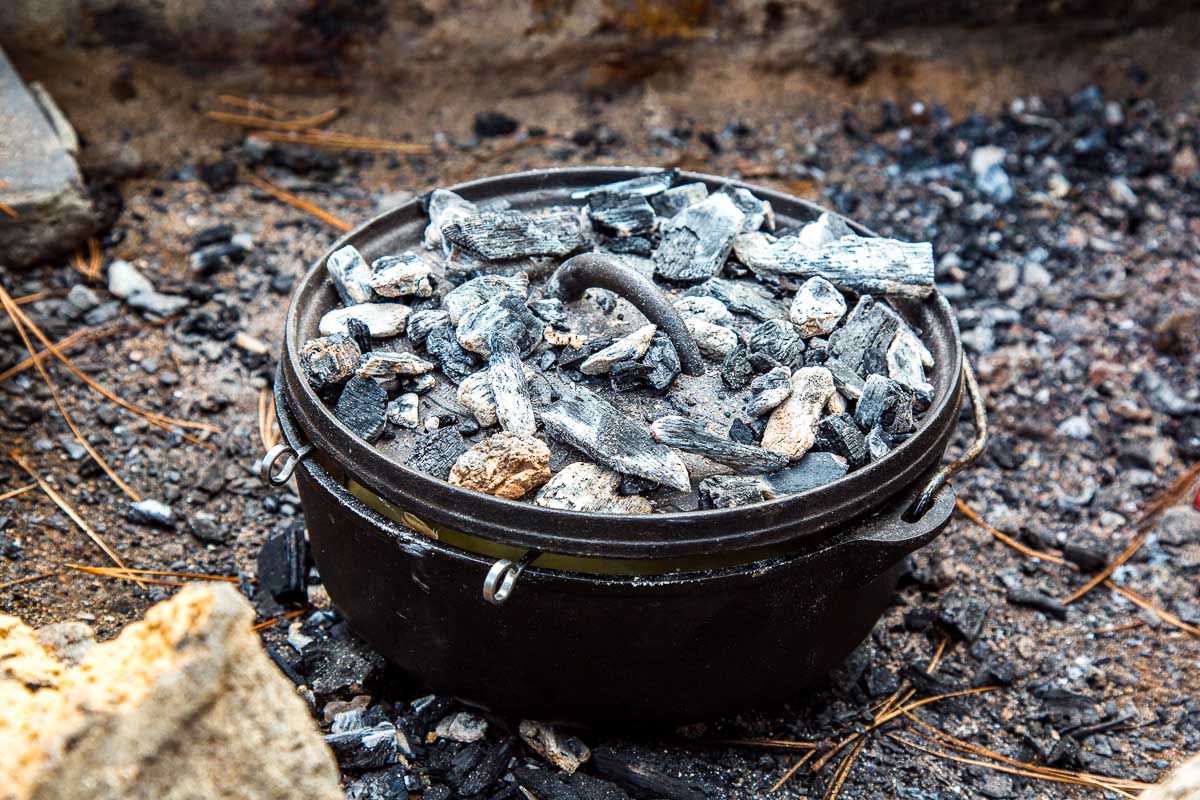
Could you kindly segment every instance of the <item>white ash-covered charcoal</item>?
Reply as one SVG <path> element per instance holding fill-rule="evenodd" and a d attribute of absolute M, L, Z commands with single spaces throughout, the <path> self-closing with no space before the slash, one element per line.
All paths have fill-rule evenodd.
<path fill-rule="evenodd" d="M 435 387 L 437 383 L 437 378 L 431 373 L 427 373 L 406 378 L 400 381 L 400 391 L 419 395 L 427 393 Z"/>
<path fill-rule="evenodd" d="M 411 313 L 406 324 L 406 333 L 414 348 L 424 348 L 429 334 L 434 328 L 442 326 L 450 322 L 450 316 L 448 312 L 442 309 L 420 309 Z"/>
<path fill-rule="evenodd" d="M 656 276 L 666 280 L 684 282 L 699 282 L 719 274 L 731 249 L 734 237 L 740 229 L 745 215 L 734 205 L 728 195 L 716 194 L 697 204 L 690 206 L 662 225 L 662 239 L 653 256 Z"/>
<path fill-rule="evenodd" d="M 702 355 L 712 360 L 723 361 L 738 345 L 740 340 L 736 332 L 730 328 L 713 324 L 697 318 L 685 319 L 685 325 L 695 341 Z"/>
<path fill-rule="evenodd" d="M 768 421 L 762 437 L 762 447 L 781 453 L 792 460 L 798 459 L 810 449 L 815 439 L 817 424 L 831 395 L 835 390 L 832 374 L 823 367 L 805 367 L 795 372 L 792 377 L 792 392 L 788 399 L 773 411 Z"/>
<path fill-rule="evenodd" d="M 589 356 L 580 364 L 579 371 L 586 375 L 598 375 L 608 373 L 615 363 L 623 361 L 636 361 L 644 355 L 657 331 L 657 325 L 648 324 L 618 339 L 612 344 Z"/>
<path fill-rule="evenodd" d="M 622 473 L 638 476 L 686 492 L 690 487 L 687 469 L 677 453 L 653 440 L 645 426 L 628 418 L 609 403 L 583 387 L 564 387 L 564 394 L 560 399 L 542 411 L 542 421 L 547 433 L 579 450 L 594 461 Z"/>
<path fill-rule="evenodd" d="M 371 336 L 375 338 L 389 338 L 402 333 L 411 310 L 409 306 L 398 303 L 364 303 L 348 307 L 335 309 L 326 313 L 319 322 L 319 330 L 322 335 L 349 334 L 348 321 L 356 318 L 366 324 Z"/>
<path fill-rule="evenodd" d="M 355 376 L 348 380 L 333 410 L 334 416 L 345 425 L 356 435 L 369 442 L 377 438 L 385 429 L 387 393 L 376 381 Z"/>
<path fill-rule="evenodd" d="M 594 463 L 580 461 L 569 464 L 551 478 L 539 491 L 534 501 L 538 505 L 543 507 L 590 513 L 625 514 L 642 514 L 651 513 L 653 508 L 647 499 L 638 494 L 622 495 L 620 491 L 622 479 L 619 473 Z"/>
<path fill-rule="evenodd" d="M 870 459 L 876 461 L 886 456 L 891 450 L 891 443 L 881 426 L 877 425 L 871 428 L 866 437 L 866 444 Z"/>
<path fill-rule="evenodd" d="M 810 452 L 780 471 L 765 476 L 765 479 L 779 495 L 789 495 L 796 494 L 828 484 L 845 476 L 849 471 L 847 463 L 842 457 L 828 452 Z"/>
<path fill-rule="evenodd" d="M 459 404 L 466 410 L 471 413 L 480 427 L 485 428 L 498 424 L 495 399 L 491 386 L 491 379 L 488 371 L 482 370 L 467 377 L 459 384 L 456 397 Z"/>
<path fill-rule="evenodd" d="M 713 324 L 725 325 L 733 321 L 732 315 L 728 308 L 719 300 L 713 297 L 703 296 L 687 296 L 673 303 L 674 307 L 684 319 L 700 319 Z"/>
<path fill-rule="evenodd" d="M 623 238 L 651 232 L 654 228 L 657 220 L 654 210 L 644 196 L 638 194 L 607 191 L 593 192 L 588 198 L 588 215 L 595 226 L 603 232 L 619 238 Z"/>
<path fill-rule="evenodd" d="M 744 444 L 709 432 L 703 423 L 686 417 L 673 415 L 658 418 L 651 426 L 651 434 L 656 441 L 683 451 L 704 456 L 709 459 L 731 467 L 740 472 L 750 474 L 760 474 L 777 470 L 785 466 L 789 460 L 786 456 L 757 446 Z"/>
<path fill-rule="evenodd" d="M 427 373 L 435 369 L 435 364 L 411 353 L 382 351 L 377 350 L 363 355 L 356 373 L 359 377 L 370 378 L 383 382 L 400 377 L 408 377 Z"/>
<path fill-rule="evenodd" d="M 658 333 L 654 337 L 639 364 L 650 368 L 640 376 L 647 387 L 660 391 L 670 387 L 682 370 L 677 351 L 669 338 L 662 333 Z M 611 372 L 614 383 L 618 380 L 619 364 Z"/>
<path fill-rule="evenodd" d="M 326 269 L 343 304 L 347 306 L 372 302 L 378 298 L 370 286 L 372 275 L 371 269 L 359 251 L 353 245 L 347 245 L 332 253 L 326 260 Z"/>
<path fill-rule="evenodd" d="M 863 295 L 843 323 L 829 338 L 829 356 L 840 359 L 849 368 L 864 378 L 874 373 L 886 373 L 886 352 L 901 324 L 898 314 L 882 303 L 876 302 L 872 295 Z"/>
<path fill-rule="evenodd" d="M 461 433 L 454 427 L 445 427 L 417 437 L 410 455 L 406 463 L 411 469 L 444 480 L 448 477 L 454 464 L 461 455 L 467 451 L 467 445 Z"/>
<path fill-rule="evenodd" d="M 474 354 L 464 349 L 458 341 L 454 327 L 451 323 L 447 322 L 432 329 L 427 335 L 425 343 L 426 351 L 450 380 L 457 385 L 480 367 L 480 359 Z"/>
<path fill-rule="evenodd" d="M 570 317 L 563 302 L 559 299 L 554 297 L 545 297 L 529 301 L 527 304 L 530 310 L 548 325 L 566 329 Z"/>
<path fill-rule="evenodd" d="M 839 288 L 853 292 L 903 296 L 921 299 L 929 296 L 934 291 L 934 264 L 932 246 L 929 242 L 913 243 L 875 237 L 846 236 L 814 249 L 805 244 L 796 236 L 784 236 L 776 239 L 760 233 L 746 233 L 738 237 L 734 252 L 739 261 L 758 274 L 805 277 L 816 276 L 824 277 Z"/>
<path fill-rule="evenodd" d="M 519 499 L 529 492 L 542 486 L 551 476 L 550 463 L 550 451 L 545 442 L 531 435 L 502 432 L 493 435 L 475 445 L 458 457 L 450 472 L 448 480 L 452 484 L 508 499 Z"/>
<path fill-rule="evenodd" d="M 806 339 L 816 336 L 829 336 L 847 312 L 846 300 L 839 290 L 823 277 L 813 277 L 805 281 L 798 290 L 789 308 L 789 318 L 799 335 Z"/>
<path fill-rule="evenodd" d="M 399 395 L 396 399 L 389 402 L 386 408 L 386 419 L 391 423 L 405 429 L 414 429 L 418 427 L 419 421 L 419 394 L 409 392 Z"/>
<path fill-rule="evenodd" d="M 835 385 L 840 395 L 850 400 L 856 401 L 861 397 L 865 382 L 862 376 L 848 366 L 840 358 L 827 358 L 822 365 L 829 370 L 833 376 Z"/>
<path fill-rule="evenodd" d="M 911 389 L 880 374 L 872 374 L 867 378 L 862 395 L 857 402 L 854 419 L 859 428 L 868 431 L 877 425 L 881 427 L 886 434 L 895 435 L 907 434 L 915 428 L 914 409 L 914 396 Z"/>
<path fill-rule="evenodd" d="M 708 197 L 709 193 L 706 185 L 699 181 L 670 188 L 650 198 L 650 204 L 658 215 L 669 219 L 685 209 L 703 201 Z"/>
<path fill-rule="evenodd" d="M 728 195 L 738 209 L 743 212 L 744 217 L 740 232 L 748 232 L 757 231 L 764 228 L 769 231 L 774 231 L 777 226 L 773 209 L 769 202 L 757 198 L 747 189 L 738 187 L 726 186 L 719 191 Z"/>
<path fill-rule="evenodd" d="M 781 319 L 772 319 L 761 323 L 752 331 L 749 340 L 750 361 L 759 369 L 768 369 L 778 366 L 785 366 L 793 369 L 802 366 L 805 343 L 790 323 Z"/>
<path fill-rule="evenodd" d="M 305 342 L 300 349 L 299 359 L 306 378 L 314 390 L 321 391 L 330 386 L 342 383 L 352 377 L 357 369 L 361 358 L 360 348 L 349 336 L 335 334 L 328 336 L 314 338 Z"/>
<path fill-rule="evenodd" d="M 432 268 L 419 253 L 406 252 L 392 256 L 385 256 L 375 260 L 371 266 L 370 288 L 379 296 L 389 298 L 413 296 L 427 298 L 432 296 L 434 290 L 431 278 Z"/>
<path fill-rule="evenodd" d="M 933 388 L 926 378 L 922 361 L 924 347 L 910 330 L 905 327 L 898 330 L 886 353 L 887 373 L 890 378 L 909 387 L 926 404 L 932 400 Z"/>
<path fill-rule="evenodd" d="M 443 238 L 442 229 L 448 224 L 467 218 L 477 212 L 476 205 L 451 191 L 443 189 L 436 189 L 427 197 L 426 208 L 430 221 L 425 230 L 424 237 L 425 246 L 430 249 L 441 249 L 444 255 L 449 255 L 451 245 Z"/>
<path fill-rule="evenodd" d="M 602 192 L 633 193 L 646 197 L 657 195 L 672 186 L 679 173 L 679 169 L 670 169 L 573 192 L 571 198 L 577 200 L 586 199 L 595 193 Z"/>
<path fill-rule="evenodd" d="M 618 255 L 631 255 L 646 258 L 653 256 L 654 242 L 648 233 L 647 235 L 636 235 L 621 237 L 611 237 L 603 240 L 603 250 Z"/>
<path fill-rule="evenodd" d="M 471 279 L 449 291 L 442 300 L 442 307 L 449 315 L 450 323 L 457 324 L 465 314 L 506 294 L 517 296 L 524 301 L 528 295 L 530 283 L 529 275 L 523 271 L 512 276 L 484 275 Z"/>
<path fill-rule="evenodd" d="M 577 369 L 579 365 L 591 355 L 605 348 L 615 341 L 615 337 L 603 336 L 598 338 L 586 339 L 578 346 L 568 346 L 559 353 L 556 364 L 561 369 Z"/>
<path fill-rule="evenodd" d="M 522 355 L 528 355 L 541 340 L 543 325 L 526 307 L 524 299 L 510 294 L 503 294 L 497 298 L 464 314 L 460 319 L 455 329 L 459 342 L 464 349 L 480 354 L 486 358 L 490 356 L 493 340 L 498 337 L 506 337 L 514 342 Z"/>
<path fill-rule="evenodd" d="M 845 458 L 849 467 L 855 469 L 868 463 L 870 458 L 864 436 L 852 417 L 844 412 L 825 417 L 818 422 L 817 434 L 813 450 L 833 453 Z"/>
<path fill-rule="evenodd" d="M 480 212 L 457 219 L 442 228 L 442 236 L 452 244 L 477 257 L 490 261 L 506 261 L 539 256 L 565 257 L 588 246 L 577 218 L 569 214 L 536 217 L 514 210 L 489 212 Z"/>
<path fill-rule="evenodd" d="M 839 216 L 825 212 L 820 215 L 817 220 L 804 225 L 796 235 L 802 244 L 812 249 L 816 249 L 835 242 L 845 236 L 852 236 L 856 235 L 844 219 Z"/>
<path fill-rule="evenodd" d="M 771 319 L 786 319 L 788 315 L 787 308 L 768 290 L 760 286 L 742 281 L 713 278 L 697 286 L 690 288 L 685 294 L 689 296 L 706 296 L 718 299 L 733 313 L 748 315 L 764 321 Z"/>
<path fill-rule="evenodd" d="M 750 385 L 752 392 L 751 396 L 745 407 L 746 413 L 755 418 L 760 417 L 773 410 L 786 401 L 792 392 L 791 379 L 791 370 L 785 366 L 780 366 L 772 369 L 754 379 Z"/>
<path fill-rule="evenodd" d="M 501 427 L 508 433 L 532 436 L 536 431 L 536 422 L 528 384 L 517 346 L 509 337 L 502 336 L 493 340 L 493 346 L 487 370 L 492 392 L 496 405 L 496 414 Z"/>
<path fill-rule="evenodd" d="M 720 369 L 720 375 L 723 382 L 726 386 L 735 391 L 745 388 L 751 381 L 755 374 L 755 369 L 748 356 L 749 351 L 745 343 L 740 341 L 726 356 L 723 360 Z"/>
<path fill-rule="evenodd" d="M 703 479 L 698 485 L 698 490 L 701 507 L 709 509 L 727 509 L 759 503 L 769 499 L 773 499 L 776 495 L 769 483 L 761 478 L 742 476 L 719 475 Z"/>

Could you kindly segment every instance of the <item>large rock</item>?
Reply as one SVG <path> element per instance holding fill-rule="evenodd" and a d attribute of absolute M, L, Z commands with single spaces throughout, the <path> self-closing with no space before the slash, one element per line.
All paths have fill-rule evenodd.
<path fill-rule="evenodd" d="M 1200 800 L 1200 755 L 1185 763 L 1172 773 L 1160 784 L 1148 789 L 1139 795 L 1140 800 Z"/>
<path fill-rule="evenodd" d="M 0 614 L 0 752 L 0 799 L 159 800 L 210 797 L 231 797 L 279 800 L 296 797 L 341 800 L 337 767 L 295 689 L 270 660 L 251 628 L 253 610 L 231 586 L 206 584 L 185 587 L 175 597 L 150 609 L 142 622 L 131 624 L 114 640 L 92 647 L 77 666 L 65 666 L 39 645 L 35 632 L 13 617 Z"/>
<path fill-rule="evenodd" d="M 15 218 L 0 208 L 0 266 L 22 267 L 48 260 L 72 251 L 85 241 L 94 227 L 94 211 L 83 185 L 77 165 L 63 144 L 73 142 L 75 135 L 55 106 L 43 108 L 26 87 L 4 54 L 0 50 L 0 181 L 0 201 L 15 213 Z M 42 91 L 43 102 L 49 103 L 49 96 Z"/>

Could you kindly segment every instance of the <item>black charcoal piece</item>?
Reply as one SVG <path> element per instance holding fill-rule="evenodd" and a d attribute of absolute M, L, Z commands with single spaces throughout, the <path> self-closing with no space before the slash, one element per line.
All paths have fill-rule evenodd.
<path fill-rule="evenodd" d="M 787 456 L 764 449 L 756 445 L 744 444 L 709 432 L 701 422 L 681 416 L 666 416 L 658 418 L 651 426 L 651 434 L 656 441 L 686 452 L 698 454 L 747 474 L 760 474 L 775 471 L 787 465 Z"/>
<path fill-rule="evenodd" d="M 698 488 L 701 506 L 705 508 L 720 509 L 737 507 L 762 502 L 773 494 L 769 485 L 758 477 L 720 475 L 706 478 L 699 483 Z"/>
<path fill-rule="evenodd" d="M 616 340 L 612 337 L 600 337 L 595 339 L 591 339 L 583 343 L 582 347 L 566 347 L 561 350 L 558 356 L 557 365 L 560 369 L 568 369 L 577 368 L 591 355 L 609 346 Z"/>
<path fill-rule="evenodd" d="M 445 239 L 471 254 L 489 261 L 505 261 L 538 256 L 564 257 L 588 245 L 578 221 L 567 214 L 549 215 L 534 217 L 514 210 L 477 213 L 452 222 L 441 229 Z"/>
<path fill-rule="evenodd" d="M 557 771 L 520 767 L 513 771 L 519 785 L 530 791 L 539 800 L 629 800 L 629 795 L 615 784 L 582 772 L 568 774 Z M 428 792 L 423 800 L 428 800 Z"/>
<path fill-rule="evenodd" d="M 326 269 L 343 304 L 347 306 L 371 302 L 377 298 L 370 285 L 372 274 L 371 269 L 357 249 L 349 244 L 332 253 L 326 260 Z"/>
<path fill-rule="evenodd" d="M 355 376 L 348 380 L 334 408 L 334 416 L 345 425 L 356 435 L 369 442 L 378 437 L 385 428 L 387 394 L 383 387 L 373 379 Z"/>
<path fill-rule="evenodd" d="M 753 284 L 719 278 L 712 278 L 686 291 L 686 296 L 706 296 L 720 300 L 731 312 L 752 316 L 763 321 L 771 319 L 787 319 L 787 309 L 774 296 L 769 290 Z"/>
<path fill-rule="evenodd" d="M 819 337 L 815 337 L 807 341 L 806 348 L 804 355 L 805 366 L 813 366 L 824 365 L 830 356 L 829 345 L 827 340 Z"/>
<path fill-rule="evenodd" d="M 651 197 L 650 202 L 656 213 L 661 216 L 668 219 L 690 206 L 703 201 L 708 197 L 708 190 L 706 184 L 695 182 L 671 188 Z"/>
<path fill-rule="evenodd" d="M 442 300 L 443 309 L 448 313 L 450 322 L 457 324 L 465 314 L 505 295 L 513 295 L 523 300 L 527 299 L 530 283 L 528 274 L 523 271 L 512 276 L 484 275 L 471 279 L 449 291 Z"/>
<path fill-rule="evenodd" d="M 895 312 L 881 303 L 876 302 L 870 295 L 863 295 L 847 317 L 843 325 L 829 337 L 830 354 L 840 359 L 851 369 L 864 378 L 873 373 L 886 374 L 886 352 L 901 324 Z"/>
<path fill-rule="evenodd" d="M 636 475 L 684 491 L 691 487 L 686 467 L 676 453 L 655 441 L 644 426 L 631 420 L 606 401 L 584 388 L 576 386 L 565 388 L 563 397 L 542 412 L 543 425 L 549 435 L 578 449 L 594 461 L 622 473 Z"/>
<path fill-rule="evenodd" d="M 749 350 L 752 355 L 764 356 L 776 365 L 780 365 L 795 369 L 803 365 L 803 355 L 805 348 L 805 343 L 788 321 L 781 319 L 770 319 L 758 325 L 751 333 L 749 340 Z"/>
<path fill-rule="evenodd" d="M 662 279 L 681 282 L 696 282 L 706 280 L 719 274 L 731 249 L 734 237 L 741 227 L 744 216 L 727 195 L 712 195 L 708 199 L 687 208 L 662 225 L 662 239 L 654 253 L 655 274 Z"/>
<path fill-rule="evenodd" d="M 501 338 L 507 339 L 514 343 L 522 356 L 528 355 L 541 340 L 544 326 L 526 306 L 523 298 L 509 294 L 505 294 L 464 314 L 456 325 L 456 336 L 464 349 L 486 357 L 490 357 L 493 340 Z"/>
<path fill-rule="evenodd" d="M 872 374 L 867 379 L 862 394 L 857 403 L 854 419 L 860 429 L 869 431 L 877 425 L 881 426 L 885 434 L 900 435 L 911 432 L 915 426 L 913 409 L 914 397 L 910 389 L 897 382 L 878 374 Z"/>
<path fill-rule="evenodd" d="M 476 355 L 465 350 L 460 344 L 450 323 L 446 322 L 432 329 L 427 335 L 425 342 L 426 351 L 437 363 L 446 376 L 457 385 L 480 367 L 480 361 Z"/>
<path fill-rule="evenodd" d="M 400 377 L 409 377 L 429 373 L 435 368 L 435 364 L 412 353 L 401 351 L 381 351 L 363 353 L 357 373 L 358 377 L 372 378 L 382 383 Z"/>
<path fill-rule="evenodd" d="M 647 197 L 656 195 L 670 187 L 679 174 L 679 169 L 671 169 L 573 192 L 571 198 L 577 200 L 589 198 L 593 193 L 604 192 L 631 193 Z"/>
<path fill-rule="evenodd" d="M 729 431 L 729 437 L 734 441 L 744 444 L 756 444 L 758 439 L 758 434 L 748 423 L 738 417 L 731 423 Z M 789 393 L 790 391 L 790 379 L 789 381 Z"/>
<path fill-rule="evenodd" d="M 896 334 L 886 352 L 887 376 L 911 388 L 925 404 L 932 400 L 933 388 L 927 381 L 924 370 L 924 361 L 929 352 L 915 335 L 904 325 Z"/>
<path fill-rule="evenodd" d="M 373 348 L 373 344 L 369 326 L 361 320 L 356 318 L 351 318 L 346 322 L 347 335 L 354 341 L 361 353 L 366 354 L 371 352 Z"/>
<path fill-rule="evenodd" d="M 457 794 L 465 798 L 480 796 L 483 792 L 497 782 L 507 769 L 509 761 L 516 749 L 516 738 L 506 737 L 498 742 L 488 745 L 482 757 L 456 786 Z"/>
<path fill-rule="evenodd" d="M 375 726 L 329 734 L 324 737 L 326 743 L 333 752 L 341 770 L 366 770 L 383 768 L 400 762 L 395 727 L 391 722 L 382 722 Z"/>
<path fill-rule="evenodd" d="M 519 122 L 514 118 L 499 111 L 480 111 L 475 114 L 473 129 L 476 135 L 482 138 L 499 137 L 511 135 L 519 129 Z"/>
<path fill-rule="evenodd" d="M 352 690 L 361 692 L 368 682 L 382 671 L 386 663 L 384 658 L 375 652 L 352 632 L 344 621 L 331 626 L 327 635 L 314 639 L 304 646 L 302 652 L 302 670 L 308 685 L 317 696 L 326 696 Z"/>
<path fill-rule="evenodd" d="M 433 329 L 449 322 L 450 316 L 445 310 L 437 309 L 423 309 L 411 313 L 407 321 L 406 330 L 407 336 L 414 347 L 421 348 L 426 347 L 426 340 L 429 334 Z"/>
<path fill-rule="evenodd" d="M 803 458 L 787 467 L 764 477 L 778 495 L 796 494 L 828 484 L 846 475 L 849 467 L 842 458 L 827 452 L 809 452 Z"/>
<path fill-rule="evenodd" d="M 891 444 L 888 437 L 880 426 L 876 425 L 875 427 L 871 428 L 865 438 L 869 456 L 872 461 L 876 461 L 887 455 L 891 449 Z"/>
<path fill-rule="evenodd" d="M 825 417 L 818 424 L 817 435 L 813 448 L 816 451 L 830 452 L 841 456 L 846 459 L 850 469 L 855 469 L 869 463 L 870 457 L 863 434 L 849 414 L 842 413 Z"/>
<path fill-rule="evenodd" d="M 308 548 L 303 524 L 293 523 L 284 529 L 275 531 L 264 541 L 257 558 L 257 588 L 280 602 L 306 599 Z"/>
<path fill-rule="evenodd" d="M 349 336 L 336 334 L 328 337 L 320 337 L 308 340 L 302 345 L 299 356 L 302 370 L 311 386 L 317 391 L 321 391 L 330 386 L 342 383 L 354 375 L 361 357 L 361 350 Z"/>
<path fill-rule="evenodd" d="M 710 794 L 662 771 L 653 764 L 641 758 L 634 752 L 607 746 L 594 749 L 592 762 L 597 771 L 603 776 L 625 787 L 635 791 L 636 795 L 673 800 L 710 800 Z M 719 791 L 713 790 L 712 797 L 719 796 Z"/>
<path fill-rule="evenodd" d="M 527 304 L 531 312 L 548 325 L 555 326 L 564 326 L 568 320 L 568 313 L 562 301 L 557 298 L 549 297 L 529 301 Z"/>
<path fill-rule="evenodd" d="M 748 349 L 744 343 L 739 342 L 735 348 L 728 353 L 722 363 L 720 371 L 722 380 L 730 389 L 739 390 L 746 387 L 751 381 L 755 373 L 754 368 L 748 358 Z"/>
<path fill-rule="evenodd" d="M 430 433 L 419 436 L 415 442 L 407 463 L 409 467 L 415 470 L 443 480 L 447 479 L 454 463 L 468 448 L 461 433 L 456 428 L 441 428 Z"/>
<path fill-rule="evenodd" d="M 650 232 L 654 227 L 656 220 L 655 212 L 645 197 L 639 194 L 602 191 L 593 193 L 588 198 L 588 214 L 593 223 L 599 230 L 617 237 L 627 237 Z"/>
<path fill-rule="evenodd" d="M 614 364 L 609 372 L 610 384 L 614 390 L 623 392 L 650 387 L 650 377 L 655 371 L 655 367 L 636 361 L 629 360 Z"/>
<path fill-rule="evenodd" d="M 603 245 L 604 249 L 611 253 L 621 255 L 630 255 L 648 258 L 653 254 L 654 246 L 652 239 L 645 236 L 628 236 L 626 237 L 614 237 L 606 240 Z"/>
<path fill-rule="evenodd" d="M 857 400 L 861 397 L 865 384 L 864 378 L 848 366 L 840 358 L 828 358 L 822 363 L 833 375 L 835 386 L 844 397 L 850 400 Z"/>
<path fill-rule="evenodd" d="M 973 598 L 965 589 L 956 586 L 944 591 L 937 612 L 937 622 L 956 637 L 973 643 L 981 634 L 990 610 L 989 606 Z"/>
<path fill-rule="evenodd" d="M 791 381 L 791 371 L 786 367 L 777 367 L 754 379 L 751 383 L 752 394 L 745 408 L 746 413 L 755 418 L 763 416 L 783 403 L 790 395 L 792 390 Z"/>
<path fill-rule="evenodd" d="M 443 239 L 442 229 L 450 223 L 473 215 L 476 211 L 475 204 L 448 190 L 436 189 L 423 199 L 430 220 L 424 235 L 425 245 L 431 249 L 440 249 L 448 256 L 451 244 Z"/>
<path fill-rule="evenodd" d="M 640 363 L 652 368 L 646 379 L 648 386 L 660 391 L 668 388 L 680 373 L 681 367 L 677 351 L 670 339 L 663 334 L 659 333 L 655 335 Z"/>
<path fill-rule="evenodd" d="M 403 393 L 425 394 L 431 390 L 437 383 L 437 379 L 431 372 L 426 374 L 418 375 L 403 379 L 399 385 L 399 390 Z"/>

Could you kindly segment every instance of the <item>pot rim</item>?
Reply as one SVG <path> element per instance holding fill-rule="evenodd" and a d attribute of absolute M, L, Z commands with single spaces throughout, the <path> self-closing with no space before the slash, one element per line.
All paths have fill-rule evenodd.
<path fill-rule="evenodd" d="M 419 239 L 395 240 L 406 226 L 423 231 L 425 216 L 418 197 L 373 218 L 338 238 L 298 283 L 288 308 L 280 371 L 290 412 L 300 434 L 350 475 L 384 499 L 421 518 L 510 545 L 573 555 L 636 558 L 700 555 L 720 549 L 742 549 L 817 537 L 835 526 L 873 511 L 899 492 L 909 490 L 942 457 L 957 422 L 962 400 L 962 348 L 956 319 L 946 299 L 936 291 L 923 302 L 893 302 L 893 306 L 921 330 L 921 338 L 935 354 L 934 397 L 918 430 L 888 455 L 829 484 L 801 493 L 739 508 L 638 515 L 599 514 L 546 508 L 465 489 L 417 472 L 354 435 L 317 396 L 304 377 L 298 359 L 304 326 L 314 335 L 319 313 L 334 295 L 323 266 L 329 254 L 350 243 L 372 258 L 380 248 L 420 248 Z M 502 197 L 513 199 L 517 209 L 569 202 L 570 191 L 658 171 L 658 167 L 582 167 L 537 170 L 477 179 L 445 188 L 477 201 Z M 829 210 L 773 189 L 701 173 L 679 172 L 679 181 L 704 182 L 710 190 L 728 185 L 747 189 L 771 203 L 777 216 L 788 222 L 803 222 Z M 847 220 L 859 233 L 873 233 L 862 225 Z"/>

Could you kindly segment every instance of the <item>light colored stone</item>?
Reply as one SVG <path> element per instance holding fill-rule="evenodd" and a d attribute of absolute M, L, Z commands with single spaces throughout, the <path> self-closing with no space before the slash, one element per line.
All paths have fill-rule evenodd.
<path fill-rule="evenodd" d="M 555 726 L 545 723 L 528 720 L 522 720 L 519 725 L 518 732 L 524 742 L 533 750 L 559 769 L 569 774 L 573 773 L 591 757 L 590 749 L 577 737 L 564 733 Z"/>
<path fill-rule="evenodd" d="M 1172 773 L 1161 783 L 1146 790 L 1139 795 L 1139 800 L 1200 800 L 1200 755 L 1186 762 Z"/>
<path fill-rule="evenodd" d="M 76 666 L 96 643 L 94 630 L 83 621 L 67 621 L 43 626 L 37 630 L 37 641 L 50 654 L 68 666 Z"/>
<path fill-rule="evenodd" d="M 794 461 L 804 455 L 812 446 L 815 440 L 816 428 L 830 397 L 835 391 L 833 377 L 829 370 L 823 367 L 808 367 L 798 370 L 792 377 L 792 392 L 789 398 L 771 414 L 762 438 L 762 447 L 785 455 Z"/>
<path fill-rule="evenodd" d="M 110 293 L 120 298 L 125 299 L 140 293 L 151 293 L 155 291 L 154 284 L 139 271 L 130 262 L 118 259 L 112 262 L 108 268 L 108 289 Z"/>
<path fill-rule="evenodd" d="M 409 306 L 397 303 L 363 303 L 349 307 L 334 309 L 325 314 L 320 321 L 319 330 L 322 335 L 349 334 L 348 325 L 350 318 L 358 319 L 367 325 L 370 335 L 375 338 L 386 338 L 398 335 L 403 332 L 411 310 Z"/>
<path fill-rule="evenodd" d="M 458 457 L 452 468 L 448 479 L 451 484 L 509 499 L 517 499 L 546 483 L 552 477 L 549 466 L 550 450 L 544 442 L 533 436 L 501 432 L 483 440 Z"/>
<path fill-rule="evenodd" d="M 483 739 L 489 726 L 487 720 L 480 716 L 466 711 L 460 711 L 443 718 L 436 727 L 435 732 L 437 738 L 445 739 L 463 743 L 469 743 L 479 741 Z"/>
<path fill-rule="evenodd" d="M 847 305 L 844 296 L 829 281 L 820 277 L 811 277 L 797 291 L 789 310 L 789 318 L 801 337 L 807 339 L 816 336 L 828 336 L 836 327 L 846 313 Z"/>
<path fill-rule="evenodd" d="M 485 370 L 471 374 L 459 384 L 457 392 L 457 399 L 460 405 L 472 414 L 478 424 L 484 428 L 493 426 L 497 424 L 496 402 L 491 386 L 489 373 Z"/>
<path fill-rule="evenodd" d="M 580 372 L 587 375 L 607 374 L 615 363 L 640 359 L 646 352 L 657 330 L 655 324 L 648 324 L 627 335 L 620 338 L 612 344 L 591 355 L 580 364 Z"/>
<path fill-rule="evenodd" d="M 214 797 L 278 800 L 302 797 L 318 800 L 341 800 L 340 780 L 334 759 L 322 741 L 303 701 L 264 651 L 258 636 L 251 629 L 254 610 L 233 588 L 223 583 L 186 586 L 175 597 L 148 610 L 145 620 L 128 626 L 116 639 L 93 647 L 75 668 L 62 665 L 37 644 L 32 631 L 13 617 L 0 615 L 0 772 L 0 798 L 7 800 L 185 800 Z"/>
<path fill-rule="evenodd" d="M 715 360 L 722 360 L 737 347 L 738 339 L 736 332 L 729 328 L 711 323 L 699 318 L 685 319 L 685 325 L 695 341 L 697 346 L 705 357 Z"/>
<path fill-rule="evenodd" d="M 621 496 L 618 491 L 622 477 L 614 471 L 597 464 L 582 461 L 569 464 L 551 478 L 539 491 L 534 501 L 537 506 L 590 513 L 627 514 L 640 514 L 651 513 L 653 509 L 649 501 L 639 495 Z"/>
<path fill-rule="evenodd" d="M 433 295 L 433 285 L 430 277 L 432 270 L 430 265 L 418 254 L 409 252 L 396 256 L 389 256 L 378 259 L 372 264 L 369 286 L 378 296 L 390 298 L 412 296 L 427 298 Z"/>
<path fill-rule="evenodd" d="M 724 325 L 732 321 L 732 315 L 729 309 L 719 300 L 713 297 L 703 296 L 687 296 L 675 302 L 674 306 L 684 319 L 699 319 L 713 324 Z"/>

